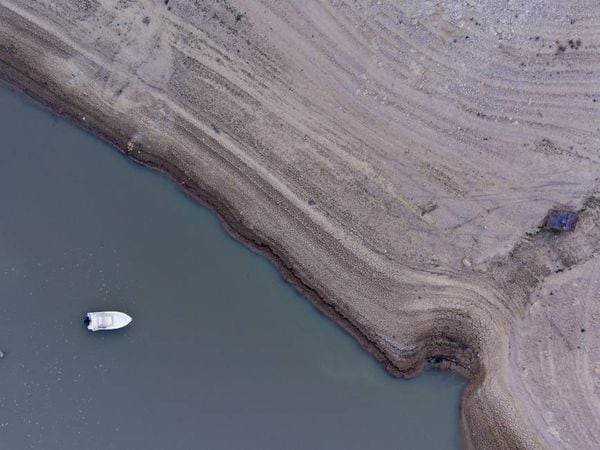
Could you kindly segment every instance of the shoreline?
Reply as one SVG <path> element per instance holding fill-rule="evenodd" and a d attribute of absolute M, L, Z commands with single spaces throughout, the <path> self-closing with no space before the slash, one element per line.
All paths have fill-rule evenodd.
<path fill-rule="evenodd" d="M 10 80 L 3 78 L 4 72 L 0 72 L 0 83 L 40 107 L 57 116 L 66 120 L 89 133 L 107 143 L 129 160 L 147 169 L 155 171 L 170 179 L 183 193 L 201 206 L 206 208 L 216 215 L 222 228 L 234 239 L 271 262 L 284 280 L 310 301 L 317 310 L 333 321 L 359 342 L 364 349 L 393 376 L 400 378 L 412 378 L 419 375 L 427 364 L 422 364 L 409 372 L 401 371 L 386 357 L 385 353 L 356 326 L 307 283 L 295 274 L 280 256 L 272 251 L 266 243 L 258 242 L 250 236 L 248 228 L 243 231 L 232 224 L 239 224 L 234 215 L 228 212 L 226 207 L 219 208 L 219 203 L 214 196 L 202 191 L 192 180 L 186 177 L 174 166 L 169 167 L 164 161 L 159 162 L 144 158 L 145 155 L 135 156 L 127 151 L 127 146 L 118 144 L 124 140 L 116 135 L 109 135 L 104 133 L 101 128 L 90 126 L 90 122 L 79 119 L 81 116 L 65 111 L 65 103 L 54 104 L 38 92 L 28 88 L 24 88 Z"/>
<path fill-rule="evenodd" d="M 520 84 L 498 87 L 474 69 L 455 76 L 474 89 L 458 97 L 466 104 L 478 104 L 476 116 L 471 107 L 459 108 L 449 92 L 454 60 L 472 63 L 471 42 L 486 42 L 487 36 L 472 30 L 469 39 L 443 41 L 433 32 L 430 45 L 449 62 L 445 71 L 421 70 L 417 51 L 409 68 L 371 45 L 378 34 L 367 27 L 353 32 L 353 13 L 341 5 L 318 5 L 322 13 L 309 16 L 291 6 L 275 5 L 263 14 L 262 5 L 230 2 L 212 15 L 186 9 L 194 6 L 186 2 L 159 10 L 145 1 L 117 12 L 99 6 L 74 12 L 67 3 L 0 6 L 0 77 L 29 97 L 111 144 L 133 161 L 167 175 L 190 197 L 216 213 L 224 229 L 234 238 L 270 260 L 285 279 L 352 336 L 394 376 L 412 377 L 428 366 L 456 372 L 469 380 L 461 401 L 461 430 L 465 448 L 542 448 L 559 445 L 544 426 L 543 411 L 525 392 L 523 385 L 529 362 L 514 356 L 535 353 L 537 341 L 517 339 L 528 334 L 522 326 L 550 282 L 567 270 L 576 272 L 592 258 L 600 236 L 596 231 L 598 186 L 589 92 L 570 93 L 572 104 L 563 107 L 562 98 L 536 79 L 540 90 L 530 94 L 529 103 L 501 116 L 498 107 L 526 95 Z M 548 209 L 561 204 L 580 213 L 579 232 L 562 237 L 538 229 Z M 567 54 L 585 80 L 588 54 Z M 562 63 L 562 54 L 544 54 L 538 70 Z M 514 74 L 511 58 L 493 69 L 509 78 Z M 524 36 L 519 58 L 534 44 Z M 571 314 L 567 302 L 552 317 Z M 560 399 L 578 405 L 585 394 Z M 556 425 L 566 434 L 573 418 Z M 575 148 L 565 136 L 575 137 L 583 143 Z M 565 357 L 564 349 L 553 353 L 558 362 Z M 497 99 L 489 105 L 476 103 L 482 98 Z M 418 20 L 409 30 L 424 32 Z M 403 55 L 403 40 L 392 47 Z M 551 403 L 554 395 L 548 388 L 543 393 Z M 345 32 L 357 40 L 338 39 Z M 388 13 L 377 6 L 380 19 Z M 546 319 L 535 316 L 535 327 Z"/>
<path fill-rule="evenodd" d="M 276 267 L 283 278 L 309 299 L 318 310 L 333 320 L 347 332 L 391 374 L 397 377 L 411 378 L 418 375 L 427 365 L 451 371 L 464 377 L 473 378 L 464 391 L 460 404 L 462 442 L 469 448 L 480 448 L 477 443 L 473 444 L 466 436 L 470 436 L 469 417 L 468 410 L 464 406 L 466 396 L 473 382 L 480 383 L 482 379 L 481 373 L 469 373 L 470 364 L 460 366 L 462 357 L 443 347 L 438 348 L 431 340 L 432 336 L 424 335 L 416 352 L 401 356 L 402 367 L 393 361 L 380 346 L 368 337 L 369 330 L 362 330 L 359 324 L 355 324 L 333 305 L 325 300 L 325 296 L 310 286 L 310 281 L 304 280 L 291 269 L 291 264 L 259 238 L 251 236 L 250 230 L 242 225 L 226 203 L 202 187 L 195 181 L 174 165 L 158 158 L 154 154 L 144 152 L 145 148 L 135 144 L 137 153 L 130 151 L 128 137 L 135 133 L 125 131 L 127 123 L 122 123 L 112 127 L 109 122 L 95 117 L 93 111 L 78 108 L 78 106 L 66 100 L 69 96 L 68 92 L 60 93 L 61 86 L 55 85 L 59 93 L 54 93 L 49 87 L 43 73 L 37 74 L 44 81 L 40 82 L 32 78 L 30 72 L 22 73 L 9 65 L 0 57 L 0 76 L 6 83 L 51 112 L 67 119 L 108 143 L 133 162 L 160 172 L 172 179 L 185 193 L 215 213 L 225 230 L 234 238 L 258 253 L 268 258 Z M 453 338 L 449 339 L 460 347 L 465 347 Z M 442 336 L 434 339 L 444 341 L 446 337 Z M 503 436 L 504 442 L 508 442 L 507 436 Z M 428 357 L 428 353 L 436 355 Z M 439 361 L 434 365 L 433 360 Z"/>
<path fill-rule="evenodd" d="M 425 356 L 413 355 L 405 359 L 416 361 L 414 366 L 399 368 L 374 341 L 369 338 L 366 330 L 362 330 L 326 300 L 317 290 L 310 287 L 310 283 L 297 276 L 281 256 L 273 251 L 267 243 L 261 242 L 251 236 L 251 231 L 241 225 L 227 206 L 221 206 L 217 197 L 205 191 L 176 167 L 163 160 L 152 159 L 152 154 L 140 153 L 136 155 L 128 150 L 126 136 L 115 133 L 107 133 L 103 127 L 90 119 L 90 115 L 84 111 L 77 111 L 72 104 L 59 100 L 59 96 L 54 96 L 38 83 L 27 78 L 19 80 L 7 76 L 0 59 L 0 82 L 9 88 L 53 114 L 65 119 L 109 144 L 130 161 L 168 177 L 183 193 L 215 214 L 224 230 L 234 239 L 258 254 L 269 259 L 286 282 L 291 284 L 299 292 L 311 302 L 314 307 L 353 337 L 389 374 L 395 377 L 408 379 L 416 377 L 426 368 L 448 371 L 465 378 L 469 381 L 463 392 L 460 407 L 461 422 L 460 427 L 463 442 L 468 443 L 467 448 L 480 448 L 470 443 L 466 436 L 470 433 L 464 416 L 463 405 L 468 392 L 483 381 L 482 372 L 470 372 L 470 368 L 459 364 L 461 359 L 450 353 L 429 359 Z M 32 88 L 26 81 L 32 82 L 38 89 Z M 430 348 L 424 353 L 436 351 Z"/>

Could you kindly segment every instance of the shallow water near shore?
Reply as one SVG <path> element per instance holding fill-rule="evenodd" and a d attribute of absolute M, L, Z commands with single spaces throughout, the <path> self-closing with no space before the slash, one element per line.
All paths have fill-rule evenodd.
<path fill-rule="evenodd" d="M 411 381 L 394 380 L 349 336 L 280 278 L 272 264 L 227 236 L 213 213 L 193 202 L 166 177 L 134 164 L 107 144 L 0 85 L 0 205 L 0 348 L 7 354 L 0 362 L 0 447 L 12 449 L 362 449 L 370 448 L 449 449 L 459 448 L 459 397 L 465 382 L 453 375 L 430 371 Z M 86 310 L 120 309 L 135 317 L 130 328 L 108 333 L 86 331 L 83 321 Z"/>

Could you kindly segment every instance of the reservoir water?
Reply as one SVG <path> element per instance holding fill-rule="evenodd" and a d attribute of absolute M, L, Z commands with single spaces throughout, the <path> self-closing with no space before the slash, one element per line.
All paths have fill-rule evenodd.
<path fill-rule="evenodd" d="M 465 383 L 456 377 L 432 370 L 409 382 L 391 378 L 356 342 L 281 279 L 273 265 L 227 236 L 213 213 L 193 202 L 166 177 L 132 163 L 108 145 L 0 85 L 0 348 L 6 355 L 0 362 L 0 449 L 83 449 L 262 449 L 458 449 L 459 396 Z M 119 309 L 135 317 L 130 328 L 104 334 L 88 332 L 83 323 L 85 311 Z"/>

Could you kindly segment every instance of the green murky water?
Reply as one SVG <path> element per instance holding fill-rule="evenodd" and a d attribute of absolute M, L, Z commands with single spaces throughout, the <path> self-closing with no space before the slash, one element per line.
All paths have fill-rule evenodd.
<path fill-rule="evenodd" d="M 7 355 L 0 362 L 0 447 L 8 449 L 343 449 L 451 449 L 459 447 L 458 414 L 462 379 L 431 371 L 410 382 L 393 379 L 347 335 L 281 279 L 273 265 L 229 238 L 212 213 L 191 201 L 167 178 L 134 164 L 103 142 L 1 86 L 0 91 L 0 311 L 0 347 Z M 86 310 L 120 309 L 134 316 L 132 327 L 109 334 L 91 333 L 82 324 Z"/>

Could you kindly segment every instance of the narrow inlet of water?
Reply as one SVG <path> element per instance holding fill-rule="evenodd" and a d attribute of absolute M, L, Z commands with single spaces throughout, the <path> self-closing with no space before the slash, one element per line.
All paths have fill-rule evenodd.
<path fill-rule="evenodd" d="M 390 377 L 357 343 L 281 279 L 272 264 L 228 237 L 212 213 L 190 200 L 166 177 L 132 163 L 107 144 L 0 85 L 0 348 L 7 354 L 0 362 L 0 447 L 8 449 L 125 449 L 129 450 L 200 449 L 454 449 L 459 447 L 459 397 L 465 382 L 452 375 L 431 371 L 409 382 Z M 135 317 L 131 327 L 111 333 L 87 332 L 83 323 L 85 311 L 120 309 Z"/>

